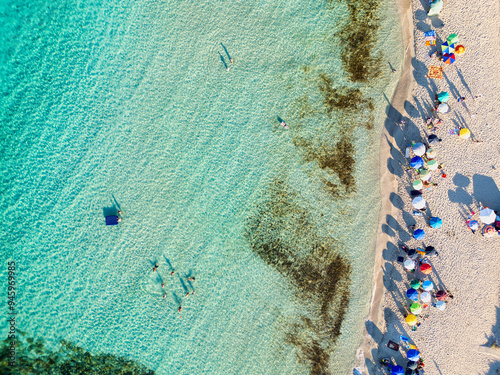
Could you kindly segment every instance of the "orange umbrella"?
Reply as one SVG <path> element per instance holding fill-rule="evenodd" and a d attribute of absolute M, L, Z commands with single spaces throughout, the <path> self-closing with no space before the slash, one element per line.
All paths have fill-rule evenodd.
<path fill-rule="evenodd" d="M 432 271 L 432 266 L 430 264 L 424 263 L 420 266 L 420 271 L 425 274 L 430 274 Z"/>
<path fill-rule="evenodd" d="M 465 52 L 465 47 L 463 45 L 459 45 L 455 47 L 455 53 L 457 54 L 461 54 Z"/>

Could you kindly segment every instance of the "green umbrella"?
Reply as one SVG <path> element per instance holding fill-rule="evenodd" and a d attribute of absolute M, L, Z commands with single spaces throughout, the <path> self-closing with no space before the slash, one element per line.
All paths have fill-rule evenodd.
<path fill-rule="evenodd" d="M 423 181 L 427 181 L 431 178 L 431 174 L 429 170 L 425 169 L 421 169 L 419 170 L 420 178 Z"/>
<path fill-rule="evenodd" d="M 438 167 L 438 162 L 435 160 L 431 160 L 427 162 L 427 168 L 432 171 L 436 170 Z"/>
<path fill-rule="evenodd" d="M 450 34 L 447 39 L 448 43 L 451 44 L 457 44 L 459 41 L 458 36 L 455 34 Z"/>
<path fill-rule="evenodd" d="M 413 182 L 413 188 L 416 190 L 421 190 L 423 188 L 423 184 L 421 180 L 417 180 Z"/>
<path fill-rule="evenodd" d="M 410 287 L 417 290 L 421 287 L 421 281 L 417 279 L 410 281 Z"/>
<path fill-rule="evenodd" d="M 417 315 L 422 312 L 422 307 L 419 303 L 415 302 L 410 307 L 410 311 L 415 315 Z"/>

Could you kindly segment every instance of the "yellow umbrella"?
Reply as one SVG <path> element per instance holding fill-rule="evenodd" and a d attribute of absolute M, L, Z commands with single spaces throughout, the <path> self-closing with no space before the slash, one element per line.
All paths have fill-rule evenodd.
<path fill-rule="evenodd" d="M 431 170 L 432 171 L 436 170 L 438 167 L 438 162 L 435 160 L 430 160 L 427 164 L 427 169 Z"/>
<path fill-rule="evenodd" d="M 455 53 L 457 54 L 461 54 L 465 52 L 465 47 L 463 45 L 459 45 L 455 47 Z"/>
<path fill-rule="evenodd" d="M 406 321 L 408 325 L 413 326 L 417 324 L 417 320 L 418 321 L 416 316 L 412 314 L 410 314 L 406 317 Z"/>
<path fill-rule="evenodd" d="M 427 149 L 426 155 L 428 159 L 432 159 L 436 157 L 436 151 L 433 149 L 429 149 L 428 151 Z"/>
<path fill-rule="evenodd" d="M 462 128 L 459 133 L 459 137 L 463 139 L 467 139 L 469 138 L 471 134 L 469 130 L 466 128 Z"/>

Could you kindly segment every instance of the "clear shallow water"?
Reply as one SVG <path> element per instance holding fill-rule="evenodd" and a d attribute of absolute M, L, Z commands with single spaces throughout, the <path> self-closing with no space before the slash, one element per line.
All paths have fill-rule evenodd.
<path fill-rule="evenodd" d="M 4 2 L 0 10 L 2 30 L 1 186 L 2 258 L 13 258 L 18 265 L 18 327 L 54 345 L 62 337 L 92 351 L 101 351 L 133 358 L 160 373 L 308 373 L 310 364 L 296 362 L 297 349 L 286 341 L 286 335 L 301 316 L 313 316 L 314 302 L 297 294 L 296 285 L 254 253 L 248 235 L 248 223 L 268 198 L 275 180 L 285 181 L 284 197 L 305 212 L 312 229 L 300 238 L 297 259 L 307 258 L 309 244 L 319 239 L 336 238 L 335 251 L 346 257 L 352 268 L 349 308 L 330 370 L 342 374 L 350 364 L 368 301 L 373 237 L 377 215 L 376 153 L 379 131 L 356 128 L 351 135 L 356 141 L 356 193 L 339 201 L 325 190 L 325 180 L 338 182 L 338 177 L 327 173 L 310 154 L 338 140 L 344 119 L 338 114 L 327 115 L 319 87 L 322 72 L 338 84 L 348 82 L 339 58 L 340 46 L 332 36 L 346 18 L 346 6 L 281 2 L 199 4 L 143 1 L 139 2 L 66 2 L 59 4 Z M 103 214 L 118 204 L 126 217 L 119 227 L 105 227 Z M 389 80 L 385 76 L 366 93 L 380 103 L 379 95 Z M 195 294 L 183 299 L 188 283 L 178 276 L 195 275 Z M 281 231 L 289 242 L 297 241 L 293 227 Z M 291 124 L 288 132 L 278 125 L 277 115 Z M 390 34 L 385 36 L 386 46 L 397 38 Z M 232 69 L 227 73 L 218 53 Z M 157 274 L 151 271 L 156 260 L 160 265 Z M 231 65 L 221 41 L 235 62 Z M 178 273 L 170 277 L 169 262 Z M 183 307 L 181 319 L 177 311 L 179 302 Z M 294 225 L 293 215 L 285 218 Z"/>

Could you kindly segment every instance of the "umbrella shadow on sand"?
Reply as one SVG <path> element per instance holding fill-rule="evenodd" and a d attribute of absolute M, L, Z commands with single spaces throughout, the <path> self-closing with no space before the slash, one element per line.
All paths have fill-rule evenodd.
<path fill-rule="evenodd" d="M 432 269 L 432 273 L 433 274 L 429 275 L 430 282 L 431 280 L 435 286 L 436 286 L 437 290 L 447 290 L 447 288 L 444 283 L 442 279 L 440 277 L 431 261 L 427 257 L 427 262 L 431 265 Z M 421 276 L 427 276 L 422 274 Z M 435 278 L 437 281 L 437 282 L 433 279 Z"/>
<path fill-rule="evenodd" d="M 373 327 L 372 324 L 367 324 L 367 332 L 369 328 L 375 337 L 379 338 L 378 342 L 379 346 L 373 349 L 371 353 L 374 361 L 366 358 L 365 363 L 369 375 L 382 374 L 386 373 L 382 368 L 381 370 L 380 362 L 382 358 L 391 358 L 392 362 L 403 366 L 406 362 L 406 358 L 403 357 L 402 351 L 396 352 L 386 346 L 390 339 L 391 341 L 399 342 L 399 336 L 403 335 L 408 337 L 409 335 L 405 328 L 402 325 L 398 316 L 392 312 L 390 308 L 384 308 L 384 321 L 387 322 L 385 335 L 384 333 L 380 339 L 378 333 L 380 331 L 377 327 Z"/>
<path fill-rule="evenodd" d="M 473 186 L 473 197 L 475 201 L 481 203 L 485 207 L 489 207 L 495 210 L 500 210 L 500 191 L 494 179 L 491 177 L 479 174 L 475 174 L 472 178 Z"/>
<path fill-rule="evenodd" d="M 453 178 L 453 182 L 457 188 L 454 190 L 448 190 L 448 197 L 450 202 L 457 203 L 459 206 L 459 210 L 462 216 L 467 217 L 470 211 L 470 207 L 474 202 L 472 195 L 468 193 L 466 189 L 470 184 L 470 180 L 467 176 L 457 173 Z"/>

